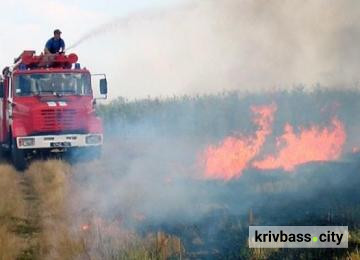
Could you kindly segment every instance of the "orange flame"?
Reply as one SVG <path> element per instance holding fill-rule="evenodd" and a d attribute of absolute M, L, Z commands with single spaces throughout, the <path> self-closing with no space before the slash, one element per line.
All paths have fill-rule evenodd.
<path fill-rule="evenodd" d="M 257 155 L 265 142 L 266 138 L 271 132 L 271 126 L 274 118 L 274 114 L 277 105 L 273 104 L 268 106 L 255 106 L 250 108 L 255 115 L 253 121 L 258 128 L 254 136 L 228 137 L 218 146 L 211 146 L 206 149 L 204 153 L 205 171 L 205 178 L 214 179 L 223 179 L 228 180 L 232 178 L 241 176 L 243 170 L 248 166 L 250 161 Z"/>
<path fill-rule="evenodd" d="M 86 231 L 89 230 L 90 226 L 89 224 L 83 224 L 82 226 L 81 224 L 81 229 L 82 231 Z"/>
<path fill-rule="evenodd" d="M 277 138 L 277 147 L 279 151 L 276 156 L 270 155 L 263 160 L 254 162 L 252 165 L 257 168 L 262 169 L 271 169 L 282 168 L 287 171 L 292 171 L 297 165 L 311 161 L 326 161 L 338 159 L 341 154 L 343 145 L 345 142 L 346 136 L 345 129 L 341 121 L 336 118 L 333 118 L 331 127 L 321 129 L 319 126 L 313 126 L 308 129 L 302 129 L 298 135 L 295 134 L 292 126 L 288 124 L 285 126 L 283 135 Z"/>

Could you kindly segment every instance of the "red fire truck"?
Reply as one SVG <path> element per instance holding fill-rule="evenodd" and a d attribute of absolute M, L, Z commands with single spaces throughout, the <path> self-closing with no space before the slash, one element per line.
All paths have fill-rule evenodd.
<path fill-rule="evenodd" d="M 79 153 L 90 151 L 98 153 L 103 142 L 103 133 L 102 122 L 95 114 L 95 101 L 91 84 L 91 73 L 85 68 L 81 68 L 76 54 L 65 55 L 64 53 L 47 55 L 43 54 L 36 55 L 34 51 L 24 51 L 15 61 L 13 65 L 4 69 L 0 82 L 0 141 L 2 150 L 9 153 L 15 167 L 20 170 L 25 169 L 30 159 L 38 155 L 47 156 L 54 152 L 59 153 L 75 151 Z M 101 77 L 99 82 L 100 92 L 99 98 L 107 98 L 107 83 L 105 74 L 95 74 Z"/>

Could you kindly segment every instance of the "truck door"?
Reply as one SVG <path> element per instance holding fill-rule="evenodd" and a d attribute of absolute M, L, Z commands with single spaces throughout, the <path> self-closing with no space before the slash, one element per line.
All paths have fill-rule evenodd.
<path fill-rule="evenodd" d="M 10 135 L 9 134 L 10 127 L 9 116 L 9 109 L 8 109 L 11 105 L 9 102 L 9 97 L 11 89 L 10 90 L 11 78 L 9 77 L 5 77 L 3 84 L 3 93 L 2 98 L 0 98 L 1 101 L 0 106 L 1 111 L 0 112 L 0 142 L 7 148 L 8 148 L 9 140 Z"/>

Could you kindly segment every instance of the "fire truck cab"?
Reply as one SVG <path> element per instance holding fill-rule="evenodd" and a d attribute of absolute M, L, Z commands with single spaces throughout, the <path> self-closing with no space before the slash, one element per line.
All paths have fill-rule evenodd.
<path fill-rule="evenodd" d="M 20 170 L 24 170 L 27 166 L 29 160 L 37 155 L 48 155 L 55 152 L 59 153 L 75 151 L 79 152 L 94 151 L 98 153 L 103 142 L 103 129 L 101 120 L 95 114 L 95 101 L 91 84 L 91 73 L 85 68 L 81 68 L 76 54 L 35 55 L 35 51 L 24 51 L 15 61 L 11 67 L 4 68 L 0 82 L 0 143 L 3 151 L 10 153 L 14 166 Z M 100 93 L 103 99 L 107 97 L 107 84 L 106 77 L 103 73 L 100 82 Z"/>

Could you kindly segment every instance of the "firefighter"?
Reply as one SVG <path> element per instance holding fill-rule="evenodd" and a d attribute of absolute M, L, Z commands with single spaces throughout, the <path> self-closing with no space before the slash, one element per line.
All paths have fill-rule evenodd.
<path fill-rule="evenodd" d="M 44 51 L 45 54 L 54 54 L 65 51 L 65 43 L 63 39 L 61 37 L 61 33 L 62 33 L 59 29 L 55 29 L 57 30 L 54 30 L 54 37 L 50 38 L 46 43 Z"/>

